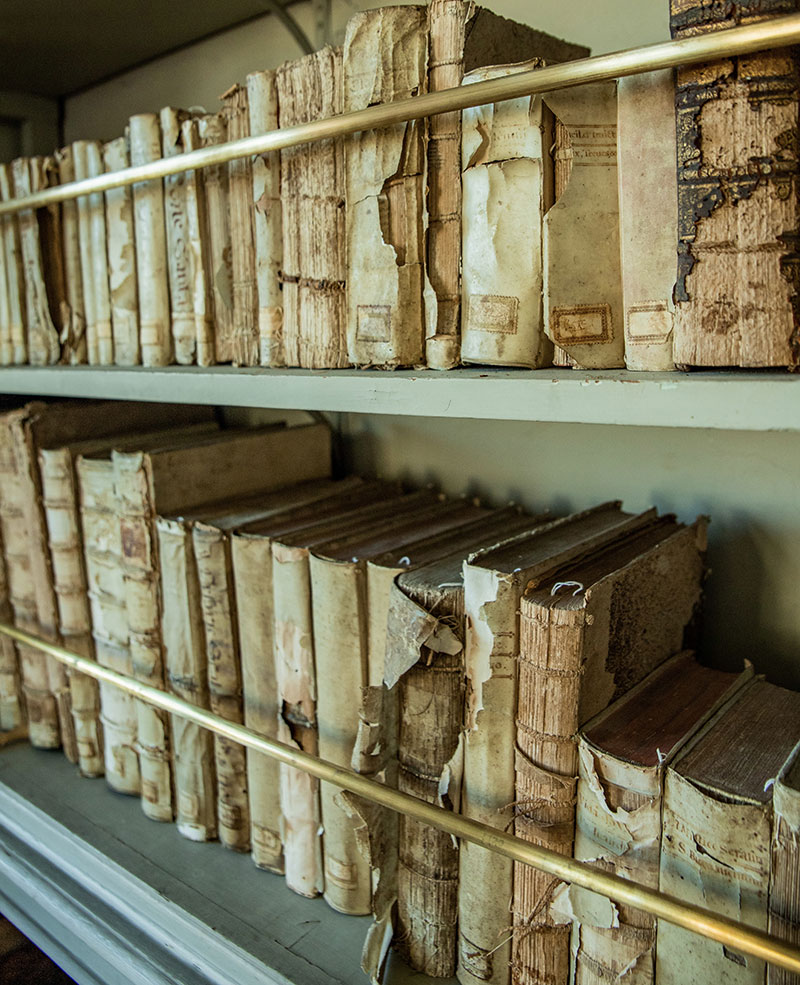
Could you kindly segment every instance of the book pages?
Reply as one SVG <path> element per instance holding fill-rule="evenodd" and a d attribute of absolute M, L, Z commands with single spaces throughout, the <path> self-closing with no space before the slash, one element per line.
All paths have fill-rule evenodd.
<path fill-rule="evenodd" d="M 191 289 L 197 365 L 205 366 L 214 364 L 214 306 L 211 262 L 206 195 L 206 182 L 203 168 L 186 171 L 184 187 L 188 244 L 191 260 Z M 188 153 L 200 148 L 199 121 L 195 116 L 184 120 L 181 126 L 181 139 L 184 151 Z"/>
<path fill-rule="evenodd" d="M 27 362 L 27 339 L 24 326 L 24 276 L 18 217 L 14 214 L 0 217 L 0 230 L 2 230 L 2 243 L 5 260 L 5 273 L 8 292 L 9 324 L 8 334 L 10 339 L 11 353 L 11 364 L 17 365 Z M 10 165 L 0 164 L 0 201 L 8 201 L 14 197 L 13 180 Z"/>
<path fill-rule="evenodd" d="M 465 362 L 537 368 L 552 361 L 552 346 L 544 333 L 542 309 L 542 221 L 552 183 L 546 175 L 551 137 L 546 131 L 548 114 L 542 112 L 541 96 L 533 96 L 467 109 L 462 112 L 462 328 L 461 359 Z M 539 59 L 517 64 L 476 70 L 464 76 L 463 85 L 536 68 L 542 64 Z M 527 230 L 521 242 L 519 228 Z"/>
<path fill-rule="evenodd" d="M 791 942 L 796 946 L 800 943 L 800 847 L 800 743 L 786 762 L 773 786 L 773 808 L 772 859 L 769 896 L 769 933 Z M 786 970 L 770 964 L 767 970 L 767 985 L 796 985 L 796 976 Z"/>
<path fill-rule="evenodd" d="M 198 340 L 198 364 L 203 365 L 232 362 L 233 356 L 233 317 L 232 254 L 229 202 L 229 186 L 227 165 L 221 164 L 208 166 L 202 170 L 206 204 L 206 222 L 205 233 L 208 243 L 209 283 L 212 296 L 214 333 L 212 339 L 205 335 L 203 346 Z M 225 142 L 228 138 L 227 121 L 221 113 L 203 116 L 198 119 L 198 133 L 201 148 Z"/>
<path fill-rule="evenodd" d="M 133 184 L 133 193 L 141 359 L 144 366 L 158 366 L 170 364 L 173 354 L 171 328 L 164 198 L 162 183 L 159 179 Z M 131 166 L 144 164 L 161 158 L 161 136 L 158 118 L 153 112 L 131 116 L 129 124 Z"/>
<path fill-rule="evenodd" d="M 283 254 L 280 188 L 280 152 L 255 155 L 252 162 L 255 250 L 255 266 L 258 301 L 259 365 L 281 367 L 285 362 L 283 347 L 283 317 L 280 275 Z M 278 105 L 274 70 L 250 73 L 246 79 L 248 96 L 250 134 L 255 137 L 278 129 Z"/>
<path fill-rule="evenodd" d="M 350 135 L 345 142 L 347 269 L 347 340 L 349 360 L 356 365 L 394 367 L 421 364 L 424 360 L 423 273 L 424 121 L 416 121 Z M 427 18 L 425 6 L 394 6 L 356 13 L 348 20 L 343 53 L 343 110 L 348 112 L 426 92 Z"/>
<path fill-rule="evenodd" d="M 163 180 L 171 327 L 174 361 L 179 364 L 190 365 L 195 362 L 196 342 L 196 331 L 195 327 L 192 260 L 186 203 L 186 172 L 165 176 Z M 159 114 L 162 156 L 166 158 L 184 153 L 185 148 L 183 142 L 182 125 L 188 114 L 184 111 L 170 107 L 163 107 Z"/>
<path fill-rule="evenodd" d="M 65 296 L 61 319 L 61 337 L 62 361 L 71 364 L 87 363 L 86 324 L 81 266 L 79 226 L 77 200 L 71 199 L 61 203 L 61 222 L 62 238 L 61 242 L 64 266 Z M 75 180 L 73 148 L 70 144 L 58 151 L 56 156 L 60 184 L 67 184 Z M 0 341 L 0 358 L 2 358 L 2 341 Z"/>
<path fill-rule="evenodd" d="M 130 185 L 105 191 L 108 267 L 114 359 L 115 365 L 130 366 L 137 365 L 141 362 L 138 310 L 138 291 L 136 269 L 136 255 L 133 208 L 133 194 Z M 120 137 L 105 144 L 103 148 L 103 158 L 106 171 L 122 170 L 129 165 L 128 141 L 126 137 Z"/>
<path fill-rule="evenodd" d="M 616 136 L 617 114 L 616 82 L 602 82 L 543 95 L 545 104 L 566 128 L 571 150 L 571 168 L 565 189 L 544 218 L 544 315 L 547 334 L 554 344 L 564 350 L 578 368 L 607 368 L 624 366 L 624 331 L 619 244 L 619 211 Z"/>
<path fill-rule="evenodd" d="M 676 274 L 675 245 L 677 234 L 677 184 L 675 175 L 676 141 L 673 107 L 675 95 L 674 73 L 671 69 L 620 79 L 618 85 L 618 142 L 621 264 L 624 308 L 625 366 L 631 370 L 669 371 L 675 369 L 672 354 L 674 307 L 673 295 Z"/>

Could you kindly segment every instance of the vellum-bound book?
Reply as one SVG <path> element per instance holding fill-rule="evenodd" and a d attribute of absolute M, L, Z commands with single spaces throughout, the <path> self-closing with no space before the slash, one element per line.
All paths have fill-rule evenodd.
<path fill-rule="evenodd" d="M 24 316 L 24 276 L 19 231 L 19 222 L 16 214 L 3 215 L 0 222 L 7 288 L 8 314 L 8 328 L 4 335 L 2 355 L 3 365 L 25 363 L 27 359 L 27 345 Z M 0 201 L 8 201 L 14 197 L 13 182 L 10 165 L 0 164 Z"/>
<path fill-rule="evenodd" d="M 629 370 L 669 371 L 675 368 L 672 353 L 676 266 L 674 245 L 677 234 L 677 183 L 675 175 L 676 139 L 673 107 L 675 94 L 674 71 L 669 69 L 620 79 L 618 83 L 618 125 L 617 129 L 621 260 L 624 314 L 625 364 Z"/>
<path fill-rule="evenodd" d="M 542 223 L 544 213 L 552 203 L 553 179 L 549 149 L 552 142 L 552 118 L 537 95 L 462 110 L 462 329 L 461 361 L 535 368 L 552 362 L 552 345 L 544 332 L 542 304 Z M 477 69 L 464 76 L 464 85 L 539 67 L 543 62 L 536 60 L 512 65 Z"/>
<path fill-rule="evenodd" d="M 417 365 L 424 361 L 424 336 L 423 292 L 425 121 L 416 120 L 350 135 L 345 140 L 347 271 L 347 343 L 349 360 L 356 365 L 392 367 Z M 387 6 L 354 14 L 347 23 L 343 59 L 344 112 L 348 112 L 426 92 L 427 20 L 426 6 Z"/>
<path fill-rule="evenodd" d="M 617 107 L 616 82 L 601 82 L 543 95 L 544 102 L 562 125 L 569 145 L 571 165 L 563 192 L 544 218 L 544 315 L 547 334 L 577 368 L 599 369 L 624 366 L 624 330 L 619 241 L 619 203 L 617 161 Z"/>
<path fill-rule="evenodd" d="M 640 527 L 584 559 L 554 568 L 543 578 L 533 578 L 521 600 L 515 763 L 514 829 L 517 836 L 567 856 L 572 855 L 575 820 L 575 791 L 578 769 L 576 740 L 579 726 L 645 677 L 649 672 L 692 640 L 702 598 L 706 526 L 704 518 L 687 528 L 670 517 L 648 518 Z M 565 888 L 552 877 L 519 863 L 514 864 L 512 975 L 515 982 L 565 979 L 569 968 L 570 917 L 559 910 L 553 899 Z"/>
<path fill-rule="evenodd" d="M 681 68 L 677 75 L 678 270 L 675 297 L 674 358 L 678 366 L 796 367 L 800 361 L 797 326 L 798 283 L 796 250 L 793 238 L 799 220 L 797 195 L 798 160 L 793 148 L 798 137 L 798 52 L 792 46 Z M 670 0 L 670 29 L 674 39 L 700 34 L 787 13 L 798 9 L 792 0 L 762 0 L 755 4 L 743 0 L 713 5 L 695 0 Z"/>
<path fill-rule="evenodd" d="M 144 366 L 165 366 L 172 361 L 173 351 L 171 330 L 165 214 L 163 186 L 160 178 L 133 184 L 133 194 L 141 360 Z M 143 113 L 131 117 L 129 121 L 130 161 L 132 166 L 148 163 L 161 158 L 161 134 L 158 117 L 153 113 Z"/>
<path fill-rule="evenodd" d="M 515 537 L 470 557 L 464 568 L 465 611 L 467 619 L 465 658 L 467 685 L 462 813 L 497 828 L 505 829 L 514 821 L 517 674 L 520 600 L 529 581 L 590 553 L 650 521 L 652 515 L 635 516 L 621 512 L 618 503 L 610 503 L 545 525 L 535 535 Z M 509 928 L 513 891 L 513 864 L 489 851 L 466 843 L 461 846 L 459 864 L 459 954 L 457 974 L 463 985 L 485 982 L 501 985 L 508 981 L 511 950 Z"/>
<path fill-rule="evenodd" d="M 13 640 L 6 637 L 0 642 L 0 731 L 7 731 L 15 729 L 21 725 L 24 717 L 22 699 L 21 685 L 16 647 Z M 0 619 L 11 624 L 13 620 L 13 609 L 11 604 L 9 584 L 4 550 L 0 541 Z M 4 467 L 0 463 L 0 509 L 4 509 L 2 489 Z"/>
<path fill-rule="evenodd" d="M 700 727 L 753 676 L 751 667 L 739 675 L 700 666 L 690 652 L 680 653 L 655 670 L 636 687 L 586 724 L 580 733 L 578 747 L 579 775 L 577 790 L 575 858 L 586 861 L 605 871 L 657 890 L 658 886 L 663 782 L 665 769 Z M 572 945 L 575 985 L 600 985 L 627 977 L 638 985 L 654 982 L 656 919 L 645 912 L 576 887 L 561 887 L 560 907 L 565 914 L 573 913 Z"/>
<path fill-rule="evenodd" d="M 93 365 L 110 365 L 114 363 L 111 301 L 109 291 L 109 269 L 107 257 L 107 231 L 104 200 L 102 192 L 78 198 L 78 218 L 80 238 L 80 255 L 86 319 L 88 362 Z M 96 141 L 78 141 L 73 144 L 73 159 L 76 180 L 98 176 L 103 172 L 102 145 Z"/>
<path fill-rule="evenodd" d="M 283 252 L 280 189 L 280 152 L 273 152 L 254 156 L 252 163 L 253 218 L 255 242 L 255 268 L 258 302 L 259 365 L 280 367 L 285 364 L 283 345 L 283 307 L 280 274 Z M 246 81 L 247 86 L 250 134 L 254 137 L 278 129 L 277 91 L 274 71 L 266 70 L 249 74 Z"/>
<path fill-rule="evenodd" d="M 741 691 L 736 701 L 721 711 L 667 769 L 664 787 L 659 890 L 759 930 L 767 930 L 771 857 L 772 785 L 800 735 L 800 695 L 757 679 Z M 663 920 L 658 923 L 656 954 L 656 980 L 664 985 L 698 985 L 716 981 L 732 985 L 765 982 L 765 961 L 672 925 Z"/>
<path fill-rule="evenodd" d="M 130 185 L 105 191 L 108 268 L 114 359 L 115 365 L 130 366 L 139 364 L 141 360 L 139 333 L 138 295 L 133 205 L 133 195 Z M 106 172 L 125 169 L 129 164 L 129 142 L 126 135 L 106 143 L 103 148 L 103 158 Z"/>
<path fill-rule="evenodd" d="M 313 368 L 340 368 L 348 365 L 346 329 L 345 187 L 343 137 L 311 142 L 281 150 L 281 197 L 283 244 L 283 334 L 286 365 Z M 329 46 L 279 67 L 276 76 L 280 127 L 291 127 L 342 113 L 342 49 Z"/>
<path fill-rule="evenodd" d="M 207 231 L 208 215 L 205 188 L 206 182 L 203 168 L 185 172 L 184 187 L 188 243 L 191 259 L 191 288 L 196 360 L 198 365 L 206 366 L 214 363 L 214 306 L 209 235 Z M 189 117 L 181 123 L 181 139 L 184 152 L 189 153 L 200 148 L 199 122 L 196 117 Z"/>
<path fill-rule="evenodd" d="M 800 943 L 800 744 L 798 744 L 784 765 L 773 786 L 773 813 L 772 858 L 769 897 L 769 932 L 790 942 L 796 946 Z M 797 976 L 774 965 L 768 965 L 767 985 L 797 985 Z"/>
<path fill-rule="evenodd" d="M 198 339 L 198 363 L 202 365 L 231 362 L 233 357 L 233 296 L 231 256 L 232 252 L 229 206 L 229 183 L 227 165 L 222 164 L 208 166 L 202 170 L 206 209 L 206 225 L 203 234 L 207 238 L 209 279 L 213 309 L 213 339 L 207 337 L 203 346 Z M 200 147 L 206 147 L 225 142 L 228 138 L 227 122 L 222 113 L 201 116 L 197 122 Z"/>
<path fill-rule="evenodd" d="M 61 337 L 62 361 L 71 364 L 87 363 L 86 324 L 81 264 L 81 251 L 77 200 L 69 199 L 61 203 L 61 227 L 65 288 L 65 295 L 61 323 Z M 73 145 L 67 145 L 56 153 L 59 180 L 61 184 L 68 184 L 75 180 Z"/>

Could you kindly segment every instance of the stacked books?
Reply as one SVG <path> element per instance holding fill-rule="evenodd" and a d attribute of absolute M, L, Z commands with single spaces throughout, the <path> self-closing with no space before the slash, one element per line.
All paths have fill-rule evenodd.
<path fill-rule="evenodd" d="M 677 89 L 671 70 L 511 100 L 314 142 L 4 216 L 0 254 L 0 364 L 197 365 L 452 368 L 462 363 L 535 368 L 556 365 L 588 369 L 666 370 L 692 366 L 796 367 L 800 358 L 794 325 L 793 258 L 786 231 L 796 227 L 794 197 L 787 191 L 797 179 L 797 158 L 787 151 L 797 128 L 796 53 L 787 48 L 747 62 L 746 86 L 726 63 L 682 73 Z M 124 135 L 112 141 L 79 140 L 48 157 L 22 158 L 0 168 L 0 200 L 228 141 L 581 57 L 589 51 L 502 18 L 463 0 L 434 0 L 427 6 L 394 6 L 356 13 L 347 24 L 343 47 L 329 46 L 272 70 L 255 72 L 223 94 L 218 112 L 190 112 L 169 107 L 132 117 Z M 676 37 L 725 26 L 753 13 L 744 2 L 728 5 L 716 21 L 703 5 L 674 1 L 672 27 Z M 715 112 L 699 126 L 700 110 L 710 99 Z M 762 88 L 773 113 L 764 122 Z"/>

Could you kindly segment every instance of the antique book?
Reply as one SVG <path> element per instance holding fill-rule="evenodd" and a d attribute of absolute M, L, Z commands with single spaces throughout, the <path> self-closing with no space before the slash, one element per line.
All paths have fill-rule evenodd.
<path fill-rule="evenodd" d="M 107 259 L 107 233 L 103 193 L 79 197 L 77 201 L 81 272 L 84 296 L 88 361 L 92 365 L 113 365 L 113 340 L 111 306 L 109 290 L 109 269 Z M 76 180 L 97 176 L 103 172 L 102 145 L 96 141 L 77 141 L 72 145 L 74 169 Z"/>
<path fill-rule="evenodd" d="M 0 239 L 0 365 L 11 365 L 13 356 L 11 337 L 11 328 L 10 305 L 8 293 L 8 286 L 6 272 L 6 258 L 4 245 Z"/>
<path fill-rule="evenodd" d="M 233 365 L 249 366 L 258 365 L 260 349 L 258 316 L 259 304 L 256 280 L 255 236 L 252 162 L 249 156 L 236 159 L 228 163 L 230 221 L 232 252 L 233 328 Z M 223 106 L 222 112 L 227 120 L 228 140 L 236 140 L 250 136 L 250 123 L 247 87 L 235 84 L 221 98 Z"/>
<path fill-rule="evenodd" d="M 391 367 L 419 365 L 424 362 L 424 329 L 423 294 L 425 120 L 414 120 L 394 126 L 352 134 L 345 139 L 345 216 L 347 268 L 347 349 L 350 362 L 356 365 Z M 427 14 L 425 5 L 386 6 L 353 14 L 347 24 L 343 52 L 343 111 L 348 112 L 409 97 L 427 91 Z"/>
<path fill-rule="evenodd" d="M 644 678 L 651 670 L 694 640 L 705 573 L 706 519 L 686 527 L 667 516 L 653 519 L 586 558 L 559 566 L 529 583 L 520 605 L 520 632 L 516 721 L 514 829 L 516 836 L 571 857 L 575 824 L 575 790 L 578 772 L 576 736 L 581 725 Z M 569 969 L 570 918 L 557 911 L 553 898 L 563 887 L 557 879 L 521 863 L 514 864 L 512 979 L 527 983 L 565 978 Z"/>
<path fill-rule="evenodd" d="M 180 172 L 163 178 L 164 212 L 165 217 L 171 328 L 174 362 L 185 365 L 195 363 L 196 343 L 192 259 L 186 202 L 186 172 Z M 159 116 L 161 135 L 161 151 L 164 158 L 184 153 L 182 125 L 189 114 L 185 111 L 168 106 L 161 109 Z"/>
<path fill-rule="evenodd" d="M 331 138 L 280 150 L 283 256 L 283 334 L 286 365 L 313 368 L 340 368 L 348 365 L 346 329 L 345 185 L 343 138 Z M 280 66 L 276 74 L 280 127 L 289 127 L 340 114 L 343 106 L 342 49 L 328 47 Z"/>
<path fill-rule="evenodd" d="M 215 363 L 214 344 L 214 304 L 210 245 L 209 240 L 205 174 L 203 169 L 186 171 L 184 178 L 184 188 L 188 245 L 190 256 L 192 306 L 195 340 L 195 356 L 198 365 L 207 366 Z M 184 152 L 189 153 L 201 147 L 199 120 L 194 116 L 190 116 L 181 123 L 181 139 Z"/>
<path fill-rule="evenodd" d="M 255 247 L 255 271 L 258 301 L 259 365 L 280 367 L 285 363 L 282 334 L 283 305 L 280 278 L 282 262 L 282 233 L 280 187 L 280 155 L 278 151 L 254 156 L 251 164 L 254 237 Z M 246 80 L 248 98 L 250 135 L 258 136 L 278 129 L 278 114 L 277 93 L 274 70 L 266 70 L 249 74 Z"/>
<path fill-rule="evenodd" d="M 697 730 L 753 676 L 749 666 L 740 675 L 701 666 L 687 650 L 670 659 L 581 729 L 578 744 L 579 773 L 575 814 L 575 858 L 592 862 L 598 868 L 651 888 L 658 889 L 663 779 L 667 767 Z M 572 961 L 576 985 L 598 985 L 630 975 L 643 985 L 654 982 L 656 919 L 645 912 L 576 887 L 568 889 L 563 883 L 555 893 L 567 897 L 550 905 L 572 915 Z"/>
<path fill-rule="evenodd" d="M 618 503 L 608 503 L 544 525 L 535 535 L 515 537 L 470 557 L 464 568 L 464 603 L 467 620 L 465 663 L 467 683 L 462 814 L 504 830 L 514 822 L 517 672 L 519 653 L 519 605 L 529 581 L 586 556 L 652 520 L 653 512 L 635 516 L 621 512 Z M 509 928 L 513 891 L 513 864 L 480 847 L 463 842 L 459 860 L 459 954 L 457 974 L 462 985 L 484 982 L 500 985 L 508 981 L 511 950 Z"/>
<path fill-rule="evenodd" d="M 134 229 L 133 196 L 131 185 L 105 191 L 108 270 L 114 361 L 116 365 L 129 366 L 138 365 L 141 361 L 139 330 L 135 234 Z M 105 144 L 103 148 L 103 159 L 106 171 L 122 170 L 129 165 L 129 141 L 125 135 Z"/>
<path fill-rule="evenodd" d="M 27 343 L 24 316 L 25 297 L 24 292 L 24 275 L 19 232 L 19 221 L 16 214 L 2 216 L 0 220 L 8 296 L 9 323 L 6 346 L 10 345 L 10 364 L 17 365 L 27 362 Z M 14 197 L 13 182 L 10 165 L 0 164 L 0 201 L 8 201 Z"/>
<path fill-rule="evenodd" d="M 69 341 L 66 336 L 66 281 L 63 252 L 61 203 L 52 203 L 37 209 L 36 213 L 44 283 L 50 317 L 55 329 L 55 336 L 48 341 L 52 359 L 69 363 L 70 355 L 69 349 L 65 350 L 62 345 L 63 340 Z M 33 192 L 42 191 L 59 184 L 58 164 L 54 155 L 31 158 L 31 187 Z"/>
<path fill-rule="evenodd" d="M 364 483 L 353 477 L 339 481 L 325 502 L 293 508 L 288 516 L 243 526 L 231 536 L 231 546 L 236 602 L 237 626 L 241 660 L 245 725 L 270 738 L 277 738 L 281 707 L 279 703 L 275 661 L 275 604 L 273 588 L 272 537 L 305 527 L 363 504 L 377 502 L 385 497 L 390 487 L 383 483 Z M 251 853 L 256 866 L 283 874 L 285 869 L 283 846 L 285 828 L 280 805 L 280 768 L 277 761 L 250 751 L 247 758 L 251 827 Z M 294 607 L 302 607 L 310 627 L 309 596 L 306 592 L 288 595 Z M 303 774 L 297 774 L 298 785 Z"/>
<path fill-rule="evenodd" d="M 677 235 L 677 182 L 675 174 L 676 142 L 674 114 L 671 110 L 675 96 L 674 71 L 669 69 L 623 78 L 618 81 L 617 134 L 621 263 L 624 319 L 625 365 L 630 370 L 673 371 L 673 325 L 675 306 L 673 298 L 676 276 L 675 243 Z"/>
<path fill-rule="evenodd" d="M 60 352 L 59 333 L 49 308 L 37 212 L 30 209 L 23 209 L 17 213 L 19 228 L 21 258 L 24 277 L 24 319 L 28 362 L 32 365 L 46 365 L 58 362 Z M 41 158 L 17 158 L 11 164 L 15 198 L 23 197 L 44 187 Z"/>
<path fill-rule="evenodd" d="M 14 641 L 4 636 L 0 643 L 0 731 L 10 731 L 19 727 L 24 722 L 24 710 L 17 652 Z M 3 545 L 0 539 L 0 620 L 9 623 L 13 623 L 14 615 L 10 594 L 10 589 Z M 4 510 L 3 487 L 4 480 L 3 476 L 4 466 L 0 461 L 0 510 Z M 3 531 L 0 523 L 0 537 Z"/>
<path fill-rule="evenodd" d="M 173 358 L 173 349 L 171 329 L 164 195 L 161 179 L 153 179 L 133 185 L 134 222 L 141 361 L 144 366 L 158 366 L 170 364 Z M 158 116 L 152 112 L 132 116 L 129 121 L 130 162 L 133 166 L 160 159 L 162 143 Z"/>
<path fill-rule="evenodd" d="M 86 334 L 86 324 L 80 250 L 81 251 L 77 200 L 72 199 L 61 202 L 61 225 L 65 286 L 64 308 L 61 320 L 61 339 L 62 361 L 72 365 L 86 363 L 88 358 Z M 60 184 L 66 184 L 75 180 L 73 145 L 66 145 L 56 155 Z"/>
<path fill-rule="evenodd" d="M 552 345 L 544 332 L 542 302 L 542 220 L 553 199 L 553 172 L 549 150 L 552 143 L 552 119 L 538 95 L 462 110 L 462 321 L 461 361 L 535 368 L 552 363 Z M 539 67 L 543 63 L 538 59 L 528 62 L 477 69 L 464 76 L 464 85 Z M 525 228 L 526 236 L 520 241 L 519 228 Z"/>
<path fill-rule="evenodd" d="M 545 94 L 544 102 L 564 128 L 562 132 L 569 144 L 569 170 L 564 189 L 544 218 L 544 325 L 549 338 L 569 357 L 575 367 L 592 369 L 624 366 L 624 343 L 622 289 L 619 246 L 619 203 L 617 161 L 617 107 L 616 82 L 611 81 Z M 598 255 L 603 257 L 603 263 L 595 262 Z"/>
<path fill-rule="evenodd" d="M 674 359 L 679 366 L 796 366 L 800 360 L 797 326 L 797 262 L 792 239 L 798 226 L 798 203 L 791 191 L 798 179 L 798 160 L 792 149 L 798 130 L 798 56 L 795 48 L 780 48 L 679 69 L 677 77 L 678 268 L 675 295 Z M 683 38 L 797 10 L 793 0 L 762 0 L 757 5 L 741 0 L 716 6 L 691 0 L 670 0 L 670 25 L 673 38 Z"/>
<path fill-rule="evenodd" d="M 773 817 L 771 870 L 768 907 L 769 911 L 768 932 L 796 945 L 800 944 L 800 894 L 798 890 L 800 875 L 800 746 L 798 743 L 782 768 L 773 786 Z M 770 963 L 767 970 L 767 985 L 797 985 L 797 976 Z"/>
<path fill-rule="evenodd" d="M 207 239 L 209 280 L 212 296 L 214 334 L 202 353 L 198 345 L 198 361 L 201 365 L 231 362 L 233 357 L 233 297 L 231 255 L 232 251 L 229 206 L 229 185 L 227 164 L 206 166 L 202 171 L 206 208 L 206 224 L 204 234 Z M 227 122 L 222 113 L 203 116 L 198 119 L 198 134 L 201 148 L 225 142 L 228 138 Z"/>
<path fill-rule="evenodd" d="M 458 364 L 460 356 L 461 287 L 460 283 L 462 231 L 461 170 L 461 112 L 454 111 L 433 116 L 428 120 L 427 201 L 428 228 L 426 246 L 426 361 L 430 368 L 447 369 Z M 464 74 L 481 67 L 542 57 L 548 64 L 588 56 L 588 49 L 574 45 L 505 18 L 465 0 L 433 0 L 428 4 L 429 40 L 428 65 L 428 88 L 430 92 L 460 86 Z"/>
<path fill-rule="evenodd" d="M 308 476 L 311 461 L 315 468 L 325 467 L 330 455 L 329 432 L 326 426 L 316 424 L 293 428 L 276 427 L 239 431 L 223 431 L 195 443 L 155 448 L 142 452 L 113 452 L 114 486 L 119 505 L 122 542 L 122 568 L 129 628 L 132 672 L 136 678 L 156 687 L 165 688 L 163 642 L 161 637 L 157 542 L 154 523 L 157 516 L 228 497 L 286 485 Z M 173 806 L 168 714 L 142 702 L 136 702 L 143 810 L 153 820 L 173 820 Z"/>
<path fill-rule="evenodd" d="M 724 709 L 704 728 L 667 769 L 664 785 L 659 890 L 757 929 L 768 929 L 768 896 L 771 860 L 772 785 L 800 735 L 800 695 L 757 678 L 741 691 L 736 701 Z M 656 952 L 656 980 L 664 985 L 697 985 L 715 980 L 732 985 L 765 982 L 765 961 L 662 921 L 658 922 Z"/>
<path fill-rule="evenodd" d="M 80 196 L 75 200 L 78 226 L 78 258 L 81 271 L 81 282 L 83 294 L 83 308 L 87 353 L 87 362 L 92 365 L 98 365 L 100 360 L 99 353 L 97 318 L 97 293 L 94 286 L 97 273 L 97 266 L 94 262 L 94 244 L 92 233 L 92 209 L 91 196 Z M 73 173 L 75 180 L 83 180 L 89 177 L 88 141 L 80 140 L 71 144 Z"/>

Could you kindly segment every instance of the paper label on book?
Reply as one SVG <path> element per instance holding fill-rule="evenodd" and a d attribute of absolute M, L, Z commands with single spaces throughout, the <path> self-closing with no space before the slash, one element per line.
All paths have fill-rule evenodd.
<path fill-rule="evenodd" d="M 644 302 L 629 305 L 626 311 L 626 339 L 629 344 L 649 344 L 666 342 L 673 329 L 673 317 L 665 302 Z"/>
<path fill-rule="evenodd" d="M 615 166 L 617 162 L 617 127 L 612 124 L 583 124 L 579 126 L 572 126 L 568 127 L 573 165 L 592 166 Z"/>
<path fill-rule="evenodd" d="M 391 335 L 391 308 L 387 305 L 358 305 L 357 310 L 357 339 L 366 341 L 389 342 Z"/>
<path fill-rule="evenodd" d="M 569 307 L 556 307 L 552 310 L 550 327 L 553 341 L 563 347 L 579 344 L 596 344 L 610 342 L 613 337 L 611 307 L 606 303 L 596 305 L 580 305 Z"/>
<path fill-rule="evenodd" d="M 469 330 L 512 334 L 516 334 L 518 323 L 519 297 L 509 296 L 469 294 L 467 300 L 467 307 L 465 323 Z"/>

